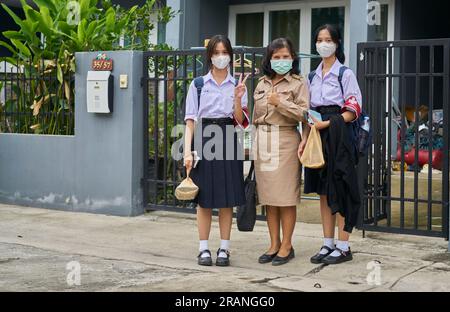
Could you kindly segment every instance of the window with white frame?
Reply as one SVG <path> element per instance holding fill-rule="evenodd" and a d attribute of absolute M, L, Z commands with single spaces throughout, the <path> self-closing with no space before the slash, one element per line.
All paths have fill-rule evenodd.
<path fill-rule="evenodd" d="M 350 0 L 328 0 L 300 1 L 277 3 L 278 2 L 230 6 L 229 25 L 229 36 L 233 45 L 251 46 L 256 47 L 267 46 L 270 41 L 278 37 L 287 37 L 291 39 L 300 53 L 315 54 L 314 34 L 318 26 L 327 23 L 336 24 L 340 28 L 344 41 L 344 50 L 349 52 L 349 39 L 350 27 L 349 22 Z M 393 40 L 394 32 L 394 0 L 379 0 L 381 17 L 381 24 L 368 29 L 368 40 Z M 318 64 L 319 60 L 309 59 L 302 59 L 302 72 L 308 72 Z M 351 27 L 362 27 L 356 24 Z"/>
<path fill-rule="evenodd" d="M 269 11 L 269 28 L 270 32 L 269 41 L 271 41 L 277 38 L 284 37 L 291 38 L 294 47 L 298 52 L 300 48 L 300 10 L 281 10 L 279 11 Z"/>
<path fill-rule="evenodd" d="M 342 38 L 345 43 L 346 37 L 344 33 L 345 25 L 345 9 L 344 5 L 339 7 L 330 7 L 312 8 L 311 13 L 311 28 L 312 32 L 311 41 L 311 54 L 318 54 L 316 48 L 315 35 L 319 27 L 325 24 L 329 24 L 336 25 L 341 32 Z M 311 59 L 310 71 L 316 68 L 320 63 L 321 59 L 316 58 L 317 59 Z"/>
<path fill-rule="evenodd" d="M 236 15 L 236 24 L 235 45 L 242 46 L 248 46 L 259 47 L 263 45 L 264 37 L 263 39 L 264 27 L 264 13 L 254 12 L 256 13 L 244 13 Z"/>
<path fill-rule="evenodd" d="M 371 25 L 370 23 L 368 26 L 368 36 L 367 41 L 390 41 L 394 40 L 394 13 L 395 7 L 393 1 L 386 0 L 382 1 L 377 1 L 379 6 L 375 9 L 380 10 L 376 13 L 380 15 L 376 19 L 376 23 Z"/>

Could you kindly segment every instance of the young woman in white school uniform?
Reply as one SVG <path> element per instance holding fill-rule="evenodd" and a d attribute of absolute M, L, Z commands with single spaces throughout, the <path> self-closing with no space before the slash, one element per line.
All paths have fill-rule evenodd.
<path fill-rule="evenodd" d="M 321 134 L 323 147 L 327 144 L 328 133 L 332 116 L 340 114 L 349 129 L 350 125 L 361 113 L 362 95 L 356 77 L 351 69 L 343 68 L 345 60 L 342 38 L 338 29 L 333 25 L 326 24 L 318 28 L 315 35 L 316 46 L 318 53 L 322 56 L 322 61 L 313 74 L 308 79 L 310 94 L 310 107 L 321 114 L 323 121 L 314 120 L 314 124 Z M 348 261 L 353 259 L 349 244 L 349 240 L 351 229 L 346 223 L 346 218 L 338 213 L 333 214 L 332 210 L 329 205 L 328 190 L 328 177 L 333 172 L 327 172 L 326 167 L 321 169 L 311 169 L 305 168 L 304 194 L 315 193 L 320 194 L 320 206 L 324 238 L 323 244 L 318 253 L 311 258 L 311 263 L 336 264 Z M 303 153 L 309 132 L 309 127 L 299 147 L 299 156 Z M 335 241 L 335 230 L 336 220 L 338 225 L 338 237 Z M 342 80 L 338 81 L 341 75 Z"/>
<path fill-rule="evenodd" d="M 200 102 L 198 100 L 198 87 L 192 81 L 187 95 L 185 119 L 186 127 L 184 161 L 186 168 L 194 182 L 199 188 L 199 193 L 195 201 L 197 205 L 197 218 L 199 237 L 199 247 L 198 264 L 210 266 L 213 262 L 208 243 L 210 233 L 212 216 L 212 209 L 219 209 L 219 222 L 221 241 L 215 264 L 219 266 L 228 266 L 230 262 L 230 240 L 233 212 L 233 207 L 239 206 L 245 203 L 243 170 L 242 149 L 238 147 L 237 135 L 233 128 L 237 125 L 243 127 L 248 126 L 249 122 L 247 110 L 247 93 L 245 85 L 245 79 L 240 78 L 237 83 L 231 72 L 233 53 L 231 43 L 227 37 L 218 34 L 210 40 L 207 49 L 207 65 L 210 70 L 203 78 L 203 85 L 201 89 Z M 211 138 L 207 128 L 212 129 L 221 129 L 222 135 L 219 144 L 209 151 L 217 154 L 213 157 L 207 155 L 211 146 L 208 142 Z M 192 151 L 196 148 L 201 149 L 201 158 L 197 166 L 193 169 L 193 158 Z M 216 133 L 213 139 L 220 138 Z"/>

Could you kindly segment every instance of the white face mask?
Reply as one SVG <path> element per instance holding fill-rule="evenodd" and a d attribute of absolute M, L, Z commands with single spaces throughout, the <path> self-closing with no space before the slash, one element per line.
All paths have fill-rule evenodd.
<path fill-rule="evenodd" d="M 219 69 L 225 69 L 229 64 L 231 60 L 229 55 L 227 54 L 225 55 L 223 55 L 212 57 L 211 61 L 214 66 Z"/>
<path fill-rule="evenodd" d="M 333 42 L 328 43 L 326 42 L 322 42 L 320 43 L 316 43 L 316 49 L 320 56 L 326 58 L 331 56 L 335 54 L 337 48 L 335 43 Z"/>

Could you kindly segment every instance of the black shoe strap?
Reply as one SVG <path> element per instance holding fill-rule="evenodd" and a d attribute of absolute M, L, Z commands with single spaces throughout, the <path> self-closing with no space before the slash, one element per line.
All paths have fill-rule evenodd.
<path fill-rule="evenodd" d="M 217 252 L 217 256 L 222 252 L 224 252 L 227 256 L 228 259 L 230 256 L 230 252 L 228 250 L 219 248 Z"/>
<path fill-rule="evenodd" d="M 329 247 L 325 245 L 321 247 L 321 250 L 324 249 L 328 251 L 330 253 L 334 251 L 334 249 L 332 249 Z"/>
<path fill-rule="evenodd" d="M 336 247 L 336 250 L 343 256 L 347 256 L 349 254 L 350 250 L 350 247 L 348 251 L 344 251 L 341 249 Z"/>
<path fill-rule="evenodd" d="M 202 252 L 201 250 L 198 256 L 199 257 L 201 257 L 204 253 L 208 253 L 210 258 L 212 257 L 211 254 L 210 250 L 203 250 Z"/>

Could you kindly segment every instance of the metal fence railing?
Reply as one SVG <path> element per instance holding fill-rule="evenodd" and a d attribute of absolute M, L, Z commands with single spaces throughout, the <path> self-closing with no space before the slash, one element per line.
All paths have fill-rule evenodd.
<path fill-rule="evenodd" d="M 0 133 L 16 133 L 62 135 L 74 135 L 74 75 L 65 75 L 56 62 L 48 60 L 43 60 L 37 63 L 21 61 L 13 64 L 4 61 L 0 63 Z"/>
<path fill-rule="evenodd" d="M 184 168 L 181 160 L 176 160 L 171 157 L 171 148 L 174 142 L 182 137 L 171 137 L 171 132 L 174 125 L 184 125 L 184 118 L 185 100 L 189 86 L 194 77 L 206 74 L 207 70 L 205 63 L 206 49 L 192 49 L 184 51 L 152 51 L 144 53 L 144 76 L 143 80 L 144 94 L 144 129 L 148 129 L 145 133 L 145 146 L 144 150 L 145 156 L 145 177 L 143 181 L 144 193 L 144 199 L 148 209 L 157 209 L 186 212 L 195 212 L 195 207 L 177 200 L 174 195 L 175 189 L 179 184 L 184 176 Z M 259 70 L 265 52 L 265 48 L 235 48 L 234 73 L 251 73 L 247 81 L 248 94 L 252 95 L 257 85 L 257 81 L 261 74 Z M 253 111 L 253 97 L 249 96 L 248 110 Z M 258 212 L 261 219 L 265 212 L 263 208 Z"/>
<path fill-rule="evenodd" d="M 362 161 L 360 168 L 361 183 L 364 187 L 364 203 L 359 226 L 364 230 L 442 237 L 448 238 L 449 216 L 449 149 L 450 63 L 450 39 L 359 43 L 358 48 L 358 78 L 363 94 L 365 108 L 370 116 L 374 135 L 372 151 L 366 161 Z"/>

